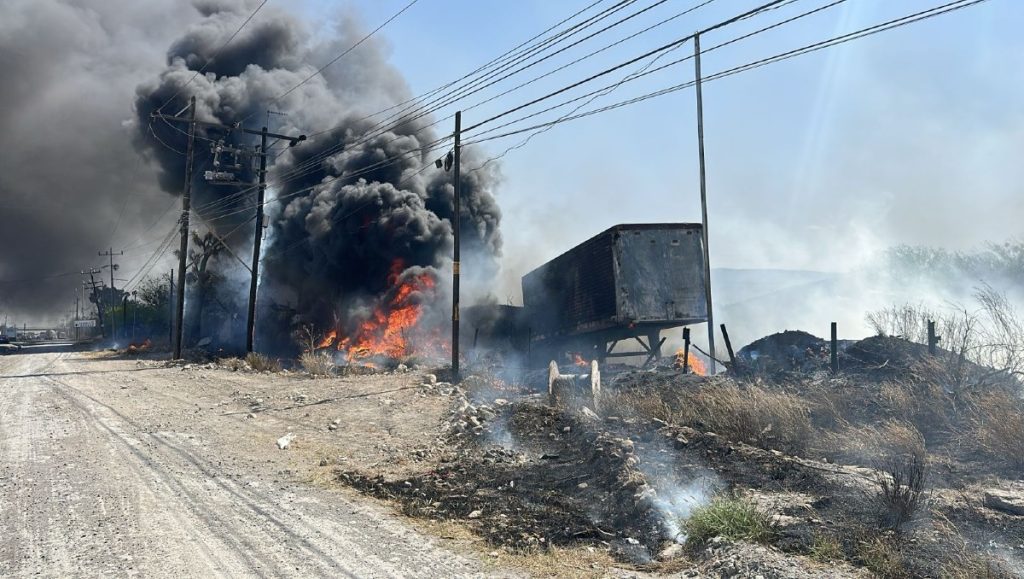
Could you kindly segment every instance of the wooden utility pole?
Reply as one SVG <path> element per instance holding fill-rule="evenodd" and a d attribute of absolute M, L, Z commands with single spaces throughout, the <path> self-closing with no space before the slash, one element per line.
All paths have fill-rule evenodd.
<path fill-rule="evenodd" d="M 175 291 L 174 286 L 174 272 L 173 268 L 170 272 L 169 283 L 168 305 L 169 307 L 169 345 L 173 343 L 174 331 L 174 302 L 175 304 L 174 295 Z"/>
<path fill-rule="evenodd" d="M 88 274 L 91 281 L 83 283 L 85 287 L 89 287 L 93 296 L 93 300 L 96 304 L 97 310 L 97 316 L 99 324 L 101 336 L 107 337 L 106 327 L 104 323 L 104 319 L 101 296 L 102 294 L 98 291 L 103 283 L 95 281 L 95 274 L 100 273 L 99 269 L 90 269 L 88 272 L 84 271 L 80 272 L 84 275 Z"/>
<path fill-rule="evenodd" d="M 452 222 L 453 230 L 453 246 L 452 331 L 452 381 L 456 384 L 459 380 L 459 337 L 460 315 L 459 309 L 460 289 L 460 239 L 461 185 L 460 164 L 461 142 L 461 110 L 455 113 L 454 152 L 454 162 L 453 183 L 454 193 Z"/>
<path fill-rule="evenodd" d="M 186 168 L 182 204 L 182 213 L 180 221 L 180 234 L 178 276 L 181 287 L 176 295 L 175 310 L 175 330 L 173 342 L 173 359 L 181 359 L 183 332 L 183 321 L 185 294 L 184 287 L 189 237 L 189 224 L 193 170 L 193 155 L 195 136 L 196 99 L 193 95 L 190 100 L 188 127 L 188 141 L 186 155 Z"/>
<path fill-rule="evenodd" d="M 248 311 L 246 330 L 246 353 L 254 352 L 255 319 L 260 255 L 263 232 L 264 206 L 266 183 L 267 149 L 268 129 L 265 125 L 261 131 L 260 160 L 258 179 L 255 230 L 252 261 L 251 266 L 251 281 L 249 294 Z"/>
<path fill-rule="evenodd" d="M 129 294 L 126 290 L 123 295 L 122 306 L 122 337 L 128 340 L 127 311 Z"/>
<path fill-rule="evenodd" d="M 98 252 L 98 255 L 102 257 L 104 256 L 109 257 L 110 281 L 109 297 L 110 317 L 110 338 L 116 340 L 116 329 L 115 327 L 116 317 L 113 312 L 116 297 L 114 272 L 116 268 L 113 262 L 113 256 L 118 255 L 123 255 L 123 251 L 118 253 L 114 253 L 111 246 L 107 252 Z"/>
<path fill-rule="evenodd" d="M 193 96 L 190 118 L 186 120 L 175 116 L 153 113 L 150 117 L 171 122 L 189 122 L 189 158 L 187 162 L 189 180 L 191 175 L 192 166 L 191 153 L 194 141 L 194 129 L 198 125 L 229 131 L 237 131 L 242 133 L 261 136 L 259 181 L 257 187 L 256 228 L 252 266 L 248 268 L 251 272 L 251 280 L 246 333 L 246 352 L 253 352 L 254 341 L 256 292 L 258 285 L 258 267 L 263 228 L 266 181 L 267 147 L 268 137 L 289 141 L 289 146 L 293 147 L 307 139 L 306 135 L 293 136 L 268 132 L 268 128 L 264 126 L 258 131 L 236 125 L 228 125 L 206 121 L 195 121 L 195 100 Z M 175 340 L 175 357 L 180 357 L 181 327 L 182 310 L 178 310 L 178 329 Z M 184 260 L 180 260 L 178 283 L 182 285 L 178 298 L 179 303 L 183 304 L 184 286 L 183 282 L 185 273 L 183 268 Z M 187 251 L 187 239 L 182 242 L 182 252 Z M 234 256 L 233 251 L 225 244 L 225 248 Z M 185 218 L 187 226 L 187 214 Z"/>
<path fill-rule="evenodd" d="M 699 33 L 694 33 L 695 84 L 697 115 L 697 125 L 700 193 L 702 213 L 702 227 L 704 262 L 704 276 L 706 297 L 708 343 L 710 356 L 709 365 L 709 374 L 713 375 L 717 372 L 716 363 L 716 352 L 714 334 L 714 323 L 709 250 L 709 241 L 704 142 L 703 119 L 702 86 L 700 38 Z"/>

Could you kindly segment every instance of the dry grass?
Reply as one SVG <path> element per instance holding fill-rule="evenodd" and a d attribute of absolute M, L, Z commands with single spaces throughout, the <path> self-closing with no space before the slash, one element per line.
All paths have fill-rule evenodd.
<path fill-rule="evenodd" d="M 233 371 L 237 371 L 245 369 L 247 366 L 245 360 L 237 357 L 233 357 L 231 358 L 221 359 L 219 362 L 220 365 L 225 367 Z"/>
<path fill-rule="evenodd" d="M 256 372 L 281 372 L 281 365 L 279 360 L 258 353 L 252 352 L 247 355 L 245 360 Z"/>
<path fill-rule="evenodd" d="M 333 358 L 329 352 L 321 351 L 303 352 L 300 358 L 300 363 L 304 370 L 312 376 L 316 377 L 321 376 L 328 376 L 334 373 L 335 367 Z"/>
<path fill-rule="evenodd" d="M 905 560 L 896 538 L 890 535 L 872 535 L 866 534 L 857 542 L 854 561 L 864 566 L 882 579 L 903 579 L 913 577 L 912 572 L 907 568 Z"/>
<path fill-rule="evenodd" d="M 971 412 L 969 432 L 973 443 L 978 451 L 1011 470 L 1017 472 L 1024 468 L 1024 402 L 1018 397 L 1006 392 L 996 392 L 981 395 L 975 398 Z"/>
<path fill-rule="evenodd" d="M 808 555 L 816 561 L 823 563 L 827 563 L 844 560 L 845 556 L 841 543 L 834 535 L 822 533 L 815 533 L 812 542 Z"/>
<path fill-rule="evenodd" d="M 688 426 L 704 431 L 711 431 L 730 440 L 796 453 L 805 449 L 813 434 L 808 402 L 799 396 L 755 385 L 741 386 L 731 382 L 721 381 L 675 392 L 671 399 L 663 398 L 652 393 L 634 394 L 611 393 L 603 406 L 630 415 L 661 420 L 671 424 Z"/>

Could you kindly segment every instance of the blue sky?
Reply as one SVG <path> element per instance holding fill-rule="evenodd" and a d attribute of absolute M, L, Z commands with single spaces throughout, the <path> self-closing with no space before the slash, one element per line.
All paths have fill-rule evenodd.
<path fill-rule="evenodd" d="M 1015 0 L 991 0 L 980 5 L 707 84 L 704 91 L 712 261 L 716 267 L 802 268 L 841 271 L 868 261 L 878 251 L 898 242 L 962 248 L 1020 237 L 1024 174 L 1016 159 L 1024 142 L 1021 22 L 1024 4 Z M 503 182 L 498 192 L 504 211 L 507 281 L 510 288 L 521 273 L 608 226 L 625 221 L 699 221 L 694 92 L 683 91 L 556 127 L 502 158 Z M 421 0 L 380 33 L 390 46 L 391 59 L 417 95 L 465 74 L 586 5 L 591 1 L 515 1 Z M 704 56 L 704 75 L 943 3 L 938 0 L 850 0 L 837 6 Z M 720 0 L 537 83 L 465 114 L 466 125 L 762 3 L 744 0 Z M 323 36 L 332 34 L 332 22 L 355 15 L 370 30 L 406 4 L 406 0 L 364 1 L 301 0 L 298 5 Z M 698 4 L 695 0 L 670 0 L 641 16 L 515 78 L 530 78 Z M 801 1 L 705 35 L 704 48 L 825 4 L 825 0 Z M 593 103 L 599 106 L 693 79 L 691 61 L 622 87 Z M 520 141 L 521 137 L 479 145 L 491 156 Z M 459 103 L 463 108 L 516 83 L 509 82 Z M 693 52 L 687 44 L 658 64 Z M 654 3 L 639 2 L 623 14 Z"/>

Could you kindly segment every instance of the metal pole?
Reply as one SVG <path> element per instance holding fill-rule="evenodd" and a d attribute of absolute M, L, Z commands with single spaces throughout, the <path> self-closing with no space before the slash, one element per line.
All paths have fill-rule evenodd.
<path fill-rule="evenodd" d="M 710 267 L 709 248 L 708 215 L 707 206 L 703 119 L 702 83 L 699 34 L 695 33 L 694 38 L 695 82 L 696 99 L 699 167 L 700 191 L 702 214 L 702 227 L 704 262 L 704 276 L 706 297 L 708 343 L 710 356 L 709 365 L 709 374 L 713 375 L 717 372 L 716 363 L 716 352 L 714 334 L 714 324 Z"/>
<path fill-rule="evenodd" d="M 838 365 L 837 322 L 831 322 L 830 331 L 830 368 L 832 373 L 834 374 L 838 373 L 839 366 Z"/>
<path fill-rule="evenodd" d="M 461 142 L 461 110 L 455 113 L 454 152 L 454 196 L 452 221 L 453 231 L 453 263 L 452 346 L 452 382 L 459 382 L 459 328 L 460 322 L 459 309 L 460 287 L 460 223 L 461 203 L 460 164 Z"/>
<path fill-rule="evenodd" d="M 683 367 L 683 374 L 689 374 L 689 360 L 690 338 L 690 328 L 683 328 L 684 351 L 683 358 L 684 358 Z"/>
<path fill-rule="evenodd" d="M 261 132 L 260 165 L 258 178 L 255 231 L 253 251 L 246 331 L 246 353 L 254 352 L 254 337 L 257 291 L 260 254 L 263 231 L 264 209 L 266 182 L 267 144 L 268 128 L 264 126 Z"/>
<path fill-rule="evenodd" d="M 196 100 L 193 95 L 190 100 L 190 114 L 188 129 L 188 142 L 186 156 L 186 172 L 183 193 L 179 253 L 178 276 L 180 287 L 176 297 L 175 312 L 175 319 L 176 325 L 173 343 L 173 359 L 180 359 L 182 348 L 184 303 L 185 299 L 184 282 L 186 274 L 186 264 L 188 247 L 189 223 L 193 166 L 193 154 L 195 131 Z"/>

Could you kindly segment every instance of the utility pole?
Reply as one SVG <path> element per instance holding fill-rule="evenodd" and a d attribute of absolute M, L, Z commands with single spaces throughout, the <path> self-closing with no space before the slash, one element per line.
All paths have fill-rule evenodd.
<path fill-rule="evenodd" d="M 190 190 L 192 166 L 192 152 L 194 145 L 194 133 L 196 125 L 261 136 L 260 167 L 256 221 L 256 235 L 253 262 L 250 268 L 252 275 L 246 338 L 247 352 L 253 351 L 253 340 L 255 321 L 255 302 L 258 277 L 259 247 L 261 243 L 263 225 L 267 147 L 267 137 L 289 141 L 289 146 L 293 147 L 307 139 L 307 135 L 292 136 L 268 132 L 267 126 L 259 131 L 242 127 L 238 124 L 230 125 L 206 121 L 196 121 L 195 116 L 195 97 L 191 98 L 191 114 L 187 120 L 177 116 L 152 113 L 151 118 L 174 122 L 189 122 L 189 145 L 188 149 L 186 194 L 183 199 L 183 204 L 188 204 L 186 200 Z M 179 358 L 181 349 L 185 269 L 184 271 L 185 257 L 179 260 L 178 280 L 181 287 L 178 295 L 177 330 L 175 337 L 175 358 Z M 183 237 L 181 253 L 183 257 L 187 250 L 187 233 L 188 211 L 186 207 L 183 218 Z M 268 123 L 270 114 L 276 111 L 268 111 Z"/>
<path fill-rule="evenodd" d="M 128 298 L 129 296 L 127 290 L 124 294 L 122 304 L 122 337 L 126 339 L 128 338 L 127 323 L 127 316 Z"/>
<path fill-rule="evenodd" d="M 261 131 L 260 160 L 258 180 L 255 229 L 251 270 L 251 281 L 250 285 L 246 331 L 246 353 L 254 352 L 255 319 L 260 255 L 263 232 L 264 206 L 266 183 L 267 149 L 268 129 L 265 125 Z M 268 120 L 270 112 L 268 110 Z"/>
<path fill-rule="evenodd" d="M 102 282 L 95 281 L 95 274 L 100 273 L 100 270 L 96 269 L 90 269 L 88 272 L 84 271 L 80 272 L 84 275 L 88 274 L 90 277 L 90 282 L 84 282 L 83 286 L 90 289 L 97 307 L 97 315 L 99 323 L 101 336 L 105 337 L 107 336 L 104 322 L 103 309 L 101 303 L 101 294 L 97 290 L 102 286 Z"/>
<path fill-rule="evenodd" d="M 456 111 L 455 116 L 454 149 L 454 167 L 453 178 L 454 192 L 452 224 L 453 228 L 453 246 L 452 331 L 452 383 L 459 383 L 459 337 L 460 315 L 459 307 L 460 295 L 460 242 L 461 182 L 460 167 L 461 137 L 461 111 Z"/>
<path fill-rule="evenodd" d="M 98 252 L 98 255 L 102 257 L 105 256 L 109 257 L 110 279 L 109 302 L 110 302 L 109 307 L 111 308 L 110 323 L 110 334 L 111 339 L 116 339 L 115 319 L 116 317 L 113 313 L 113 309 L 115 305 L 115 298 L 116 298 L 114 273 L 116 268 L 113 262 L 113 256 L 118 255 L 123 255 L 123 251 L 115 254 L 110 247 L 107 252 Z"/>
<path fill-rule="evenodd" d="M 78 321 L 80 317 L 80 297 L 79 290 L 80 289 L 76 288 L 75 295 L 75 335 L 75 341 L 78 342 L 79 340 L 79 332 Z"/>
<path fill-rule="evenodd" d="M 174 302 L 175 304 L 174 295 L 175 290 L 174 287 L 174 272 L 173 268 L 170 272 L 169 283 L 168 303 L 169 309 L 169 345 L 173 343 L 174 331 Z"/>
<path fill-rule="evenodd" d="M 137 317 L 138 308 L 137 297 L 137 291 L 132 291 L 133 301 L 135 301 L 135 306 L 133 310 L 133 322 L 132 326 L 131 339 L 134 343 L 136 339 Z"/>
<path fill-rule="evenodd" d="M 188 139 L 186 157 L 186 171 L 183 191 L 179 251 L 178 278 L 182 287 L 176 296 L 175 309 L 175 332 L 173 342 L 173 359 L 180 359 L 182 350 L 184 302 L 185 295 L 184 286 L 188 246 L 190 208 L 191 202 L 191 191 L 193 172 L 193 154 L 195 134 L 196 97 L 192 96 L 190 100 L 188 126 Z"/>
<path fill-rule="evenodd" d="M 702 227 L 704 262 L 704 271 L 706 298 L 708 342 L 710 357 L 709 375 L 713 375 L 717 372 L 716 363 L 716 355 L 710 266 L 708 220 L 706 185 L 706 177 L 703 122 L 702 81 L 700 54 L 701 54 L 699 33 L 694 33 L 694 40 L 695 81 L 699 167 L 700 193 L 702 213 Z"/>

